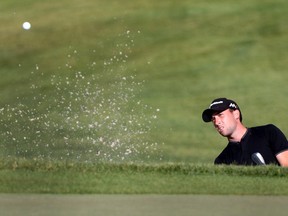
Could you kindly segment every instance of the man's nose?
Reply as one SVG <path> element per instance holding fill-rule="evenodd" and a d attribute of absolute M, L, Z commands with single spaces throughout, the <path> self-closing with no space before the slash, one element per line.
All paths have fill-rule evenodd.
<path fill-rule="evenodd" d="M 218 125 L 219 123 L 219 118 L 216 116 L 214 116 L 212 120 L 212 121 L 214 125 Z"/>

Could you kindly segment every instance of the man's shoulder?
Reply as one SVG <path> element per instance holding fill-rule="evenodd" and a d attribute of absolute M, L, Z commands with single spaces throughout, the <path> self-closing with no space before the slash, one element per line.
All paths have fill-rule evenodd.
<path fill-rule="evenodd" d="M 265 130 L 276 129 L 277 127 L 273 124 L 265 124 L 267 125 L 263 125 L 251 127 L 249 129 L 253 131 L 258 131 Z"/>
<path fill-rule="evenodd" d="M 278 134 L 283 133 L 278 127 L 273 124 L 265 124 L 267 125 L 263 125 L 249 128 L 250 132 L 255 135 L 256 134 Z"/>

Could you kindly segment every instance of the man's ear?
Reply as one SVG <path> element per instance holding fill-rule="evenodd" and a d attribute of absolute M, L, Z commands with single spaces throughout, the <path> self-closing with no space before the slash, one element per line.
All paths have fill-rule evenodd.
<path fill-rule="evenodd" d="M 240 122 L 240 111 L 238 110 L 234 110 L 233 113 L 235 119 L 239 119 Z"/>

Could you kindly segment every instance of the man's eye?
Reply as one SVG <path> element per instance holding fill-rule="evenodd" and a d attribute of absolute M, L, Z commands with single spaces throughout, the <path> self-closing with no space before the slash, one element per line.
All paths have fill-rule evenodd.
<path fill-rule="evenodd" d="M 218 115 L 219 117 L 224 115 L 222 114 L 224 113 L 219 113 Z"/>

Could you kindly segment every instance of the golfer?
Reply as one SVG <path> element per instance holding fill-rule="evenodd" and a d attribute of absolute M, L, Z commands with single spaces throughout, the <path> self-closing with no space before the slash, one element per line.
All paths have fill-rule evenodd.
<path fill-rule="evenodd" d="M 228 139 L 228 144 L 216 159 L 215 158 L 214 164 L 224 164 L 247 165 L 268 164 L 274 164 L 282 166 L 288 166 L 288 143 L 286 137 L 277 127 L 272 124 L 248 128 L 243 125 L 242 120 L 242 115 L 239 106 L 232 100 L 225 98 L 220 98 L 213 100 L 208 109 L 204 110 L 202 114 L 202 118 L 204 122 L 212 122 L 217 132 Z M 255 159 L 255 155 L 258 155 L 258 161 Z"/>

